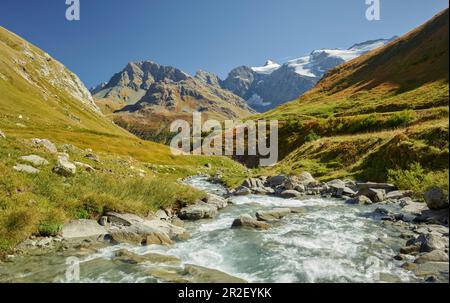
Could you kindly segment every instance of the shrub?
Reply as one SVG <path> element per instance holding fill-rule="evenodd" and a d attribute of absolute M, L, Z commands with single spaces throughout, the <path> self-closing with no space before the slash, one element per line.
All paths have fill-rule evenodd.
<path fill-rule="evenodd" d="M 320 139 L 321 137 L 318 135 L 313 131 L 312 131 L 305 137 L 305 141 L 308 142 L 312 142 Z"/>

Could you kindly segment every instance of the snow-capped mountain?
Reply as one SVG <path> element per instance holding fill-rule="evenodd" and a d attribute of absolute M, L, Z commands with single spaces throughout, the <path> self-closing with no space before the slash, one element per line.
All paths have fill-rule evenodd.
<path fill-rule="evenodd" d="M 281 104 L 294 99 L 302 95 L 313 87 L 324 75 L 329 70 L 335 67 L 358 57 L 372 50 L 384 46 L 398 37 L 394 37 L 390 39 L 381 39 L 368 41 L 354 45 L 348 49 L 326 49 L 316 50 L 305 56 L 300 57 L 282 64 L 277 63 L 272 60 L 268 60 L 264 66 L 258 67 L 251 67 L 241 66 L 231 71 L 227 79 L 221 82 L 223 87 L 233 92 L 246 100 L 253 109 L 262 112 L 269 110 Z"/>

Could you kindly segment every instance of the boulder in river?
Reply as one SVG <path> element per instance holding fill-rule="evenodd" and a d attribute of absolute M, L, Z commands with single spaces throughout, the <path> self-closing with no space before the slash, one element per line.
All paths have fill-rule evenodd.
<path fill-rule="evenodd" d="M 428 234 L 424 234 L 420 235 L 416 241 L 416 243 L 420 243 L 420 252 L 431 252 L 435 250 L 444 250 L 449 248 L 449 238 L 436 233 L 430 233 Z"/>
<path fill-rule="evenodd" d="M 225 273 L 217 270 L 194 265 L 187 264 L 184 269 L 184 274 L 189 277 L 188 280 L 192 283 L 246 283 L 248 282 L 240 278 L 235 277 Z"/>
<path fill-rule="evenodd" d="M 367 197 L 363 195 L 359 196 L 355 196 L 357 197 L 350 199 L 346 201 L 347 204 L 364 205 L 368 205 L 372 204 L 372 200 Z"/>
<path fill-rule="evenodd" d="M 228 201 L 222 197 L 219 196 L 214 194 L 207 194 L 207 197 L 202 201 L 205 202 L 205 203 L 213 205 L 217 207 L 217 209 L 222 209 L 228 206 Z"/>
<path fill-rule="evenodd" d="M 366 182 L 364 183 L 357 183 L 356 187 L 357 185 L 358 190 L 369 189 L 369 188 L 374 189 L 381 189 L 385 191 L 385 192 L 389 192 L 397 190 L 396 186 L 392 184 L 384 183 Z"/>
<path fill-rule="evenodd" d="M 84 239 L 95 239 L 102 240 L 108 233 L 107 229 L 99 224 L 94 220 L 89 220 L 82 219 L 78 220 L 73 220 L 63 226 L 61 233 L 62 237 L 67 240 Z"/>
<path fill-rule="evenodd" d="M 302 194 L 299 192 L 295 190 L 286 190 L 282 192 L 281 192 L 280 196 L 287 199 L 290 198 L 298 198 L 302 197 Z"/>
<path fill-rule="evenodd" d="M 385 198 L 386 193 L 384 189 L 367 188 L 363 188 L 358 191 L 357 196 L 365 196 L 369 198 L 373 203 L 377 203 L 382 202 L 386 199 Z"/>
<path fill-rule="evenodd" d="M 259 221 L 253 218 L 249 215 L 245 214 L 246 215 L 241 215 L 239 218 L 235 219 L 233 223 L 232 224 L 232 228 L 243 227 L 253 228 L 258 229 L 269 229 L 270 225 L 267 223 Z"/>
<path fill-rule="evenodd" d="M 244 196 L 249 195 L 251 194 L 251 190 L 249 188 L 242 186 L 241 186 L 237 188 L 236 189 L 233 194 L 236 196 Z"/>
<path fill-rule="evenodd" d="M 178 215 L 180 219 L 185 220 L 191 220 L 210 219 L 216 217 L 218 213 L 218 209 L 216 205 L 215 205 L 202 202 L 192 205 L 190 205 L 181 209 Z"/>
<path fill-rule="evenodd" d="M 311 183 L 315 183 L 316 181 L 312 175 L 308 172 L 302 172 L 298 177 L 299 182 L 305 186 L 310 184 Z"/>
<path fill-rule="evenodd" d="M 279 220 L 288 215 L 291 214 L 291 210 L 288 208 L 276 208 L 271 210 L 265 211 L 260 211 L 256 212 L 256 216 L 259 222 L 260 221 L 269 221 L 267 222 Z"/>
<path fill-rule="evenodd" d="M 446 195 L 442 189 L 438 188 L 430 188 L 425 194 L 425 199 L 427 204 L 429 208 L 435 210 L 444 209 L 448 209 L 449 207 L 449 199 L 448 195 Z"/>
<path fill-rule="evenodd" d="M 279 176 L 275 176 L 268 178 L 267 183 L 270 187 L 276 187 L 282 185 L 285 181 L 287 177 L 284 175 L 277 175 Z"/>
<path fill-rule="evenodd" d="M 428 262 L 449 262 L 449 257 L 447 253 L 445 251 L 441 250 L 434 250 L 432 251 L 427 253 L 421 254 L 416 258 L 414 262 L 418 264 L 422 264 Z"/>

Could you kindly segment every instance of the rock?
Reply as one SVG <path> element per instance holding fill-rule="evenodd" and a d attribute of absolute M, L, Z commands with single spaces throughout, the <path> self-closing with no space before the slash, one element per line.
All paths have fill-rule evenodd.
<path fill-rule="evenodd" d="M 420 246 L 416 245 L 409 245 L 411 246 L 406 246 L 401 248 L 400 251 L 401 254 L 410 254 L 419 253 L 420 249 Z"/>
<path fill-rule="evenodd" d="M 449 258 L 448 254 L 441 250 L 435 250 L 430 252 L 422 254 L 417 257 L 414 262 L 418 264 L 421 264 L 429 262 L 449 262 Z"/>
<path fill-rule="evenodd" d="M 315 183 L 317 182 L 310 173 L 306 172 L 302 172 L 298 177 L 299 182 L 306 186 L 307 185 L 309 185 L 311 183 Z"/>
<path fill-rule="evenodd" d="M 92 220 L 86 220 L 83 219 L 79 220 L 75 220 L 71 221 L 63 226 L 61 233 L 62 237 L 67 240 L 80 239 L 92 239 L 103 240 L 108 233 L 105 227 L 99 225 L 96 221 Z"/>
<path fill-rule="evenodd" d="M 427 206 L 423 203 L 414 202 L 410 202 L 402 208 L 402 211 L 413 214 L 420 215 L 422 212 L 423 211 L 427 209 Z"/>
<path fill-rule="evenodd" d="M 279 176 L 274 176 L 269 178 L 267 181 L 267 182 L 270 187 L 274 187 L 282 185 L 286 180 L 288 178 L 284 175 L 277 175 Z"/>
<path fill-rule="evenodd" d="M 389 192 L 397 190 L 396 186 L 391 184 L 383 183 L 365 182 L 367 183 L 357 183 L 357 186 L 359 190 L 367 189 L 371 188 L 372 189 L 381 189 L 386 191 L 384 192 Z"/>
<path fill-rule="evenodd" d="M 202 201 L 208 204 L 211 204 L 217 207 L 217 209 L 222 209 L 228 206 L 228 204 L 227 200 L 217 195 L 213 194 L 207 194 L 207 197 Z"/>
<path fill-rule="evenodd" d="M 102 216 L 99 220 L 99 222 L 98 223 L 102 226 L 107 226 L 108 224 L 108 217 L 106 216 Z"/>
<path fill-rule="evenodd" d="M 416 241 L 416 243 L 420 243 L 420 252 L 431 252 L 435 250 L 444 250 L 449 247 L 449 238 L 447 237 L 442 236 L 438 234 L 431 233 L 429 234 L 424 234 L 420 235 Z"/>
<path fill-rule="evenodd" d="M 85 169 L 88 172 L 93 172 L 95 170 L 91 165 L 80 162 L 74 162 L 75 166 Z"/>
<path fill-rule="evenodd" d="M 386 194 L 386 199 L 397 200 L 403 198 L 404 198 L 405 195 L 403 191 L 393 191 Z"/>
<path fill-rule="evenodd" d="M 0 138 L 5 139 L 6 139 L 6 135 L 4 134 L 5 133 L 0 130 Z"/>
<path fill-rule="evenodd" d="M 169 237 L 169 236 L 164 233 L 160 232 L 153 232 L 147 234 L 145 244 L 148 245 L 171 245 L 174 243 L 173 242 Z"/>
<path fill-rule="evenodd" d="M 150 253 L 143 255 L 138 255 L 131 252 L 125 249 L 121 249 L 116 251 L 114 260 L 129 264 L 137 264 L 149 262 L 158 264 L 162 263 L 166 265 L 177 265 L 181 264 L 181 260 L 175 256 L 171 256 L 163 255 L 155 253 Z"/>
<path fill-rule="evenodd" d="M 184 227 L 184 221 L 177 217 L 175 217 L 171 220 L 171 224 L 178 227 Z"/>
<path fill-rule="evenodd" d="M 242 187 L 239 187 L 235 190 L 233 194 L 236 196 L 244 196 L 249 195 L 251 194 L 251 190 L 249 188 L 241 186 Z"/>
<path fill-rule="evenodd" d="M 31 140 L 33 144 L 37 147 L 42 147 L 44 148 L 51 153 L 56 154 L 58 151 L 56 147 L 52 142 L 47 139 L 38 139 L 36 138 Z"/>
<path fill-rule="evenodd" d="M 291 213 L 291 210 L 288 208 L 278 208 L 268 211 L 258 211 L 256 214 L 257 219 L 260 221 L 269 221 L 267 222 L 278 220 L 283 218 Z"/>
<path fill-rule="evenodd" d="M 92 161 L 96 162 L 100 162 L 100 161 L 99 157 L 91 152 L 88 152 L 85 156 L 85 158 L 90 159 Z"/>
<path fill-rule="evenodd" d="M 212 164 L 208 163 L 206 165 L 205 163 L 205 168 L 210 169 L 212 168 Z"/>
<path fill-rule="evenodd" d="M 232 224 L 232 228 L 239 227 L 246 227 L 258 229 L 269 229 L 270 225 L 267 223 L 259 221 L 253 218 L 249 215 L 241 215 L 237 220 L 236 218 Z"/>
<path fill-rule="evenodd" d="M 289 208 L 292 214 L 302 214 L 306 213 L 306 209 L 303 207 L 292 207 L 290 208 Z"/>
<path fill-rule="evenodd" d="M 389 273 L 383 273 L 383 272 L 379 274 L 379 280 L 386 283 L 398 283 L 402 282 L 400 278 L 399 277 Z"/>
<path fill-rule="evenodd" d="M 281 192 L 280 196 L 287 199 L 290 198 L 298 198 L 302 197 L 302 194 L 299 192 L 295 190 L 286 190 L 282 192 Z"/>
<path fill-rule="evenodd" d="M 423 211 L 422 212 L 416 219 L 417 222 L 424 222 L 429 224 L 433 224 L 448 225 L 449 223 L 449 209 L 433 210 L 427 209 Z"/>
<path fill-rule="evenodd" d="M 186 275 L 191 276 L 190 281 L 192 283 L 248 283 L 245 280 L 235 277 L 214 269 L 205 268 L 200 266 L 187 264 L 184 270 Z"/>
<path fill-rule="evenodd" d="M 31 155 L 27 156 L 22 156 L 20 159 L 24 161 L 32 164 L 35 166 L 39 166 L 48 165 L 49 163 L 47 160 L 39 156 L 35 155 Z"/>
<path fill-rule="evenodd" d="M 383 189 L 365 188 L 358 190 L 357 196 L 361 196 L 362 195 L 368 197 L 373 203 L 377 203 L 382 202 L 385 200 L 385 190 Z"/>
<path fill-rule="evenodd" d="M 431 276 L 434 275 L 446 277 L 447 277 L 448 280 L 449 270 L 449 263 L 447 262 L 425 262 L 427 263 L 420 264 L 416 264 L 417 266 L 413 270 L 415 275 L 419 277 Z"/>
<path fill-rule="evenodd" d="M 361 195 L 346 201 L 347 204 L 365 205 L 369 205 L 372 204 L 372 201 L 367 197 L 363 195 Z"/>
<path fill-rule="evenodd" d="M 448 196 L 444 193 L 442 189 L 438 188 L 433 188 L 429 190 L 424 194 L 424 195 L 426 202 L 426 203 L 430 209 L 434 210 L 447 209 L 449 208 L 449 200 Z"/>
<path fill-rule="evenodd" d="M 218 210 L 217 206 L 213 205 L 202 202 L 194 205 L 191 205 L 181 209 L 178 215 L 180 219 L 185 220 L 192 220 L 209 219 L 213 218 L 218 215 Z"/>
<path fill-rule="evenodd" d="M 170 218 L 166 212 L 165 210 L 161 209 L 160 209 L 156 211 L 155 216 L 157 219 L 162 220 L 169 220 Z"/>
<path fill-rule="evenodd" d="M 53 172 L 54 172 L 59 175 L 67 177 L 72 176 L 76 173 L 76 168 L 75 164 L 71 163 L 66 156 L 59 156 L 58 159 L 56 166 L 53 168 Z"/>
<path fill-rule="evenodd" d="M 246 180 L 245 180 L 243 184 L 241 185 L 243 186 L 251 189 L 256 188 L 263 188 L 264 186 L 262 180 L 255 178 L 250 178 Z"/>
<path fill-rule="evenodd" d="M 399 202 L 400 207 L 402 207 L 402 208 L 412 203 L 414 203 L 412 199 L 409 197 L 404 197 L 400 199 L 398 199 L 398 204 Z"/>
<path fill-rule="evenodd" d="M 38 174 L 39 172 L 39 170 L 29 165 L 17 164 L 12 168 L 16 171 L 21 172 L 22 172 L 30 174 Z"/>

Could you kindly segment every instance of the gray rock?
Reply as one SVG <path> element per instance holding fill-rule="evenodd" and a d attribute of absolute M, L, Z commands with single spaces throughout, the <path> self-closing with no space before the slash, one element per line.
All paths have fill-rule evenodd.
<path fill-rule="evenodd" d="M 433 224 L 448 225 L 449 223 L 449 209 L 433 210 L 427 209 L 423 211 L 422 212 L 416 219 L 417 222 L 424 222 L 429 224 Z"/>
<path fill-rule="evenodd" d="M 287 177 L 284 175 L 277 175 L 279 176 L 274 176 L 269 178 L 267 181 L 267 183 L 270 185 L 268 186 L 275 187 L 281 185 L 286 181 Z"/>
<path fill-rule="evenodd" d="M 427 209 L 427 206 L 423 203 L 413 202 L 408 203 L 410 204 L 405 205 L 402 209 L 402 211 L 413 214 L 420 215 L 422 212 L 423 211 Z"/>
<path fill-rule="evenodd" d="M 86 158 L 91 160 L 95 162 L 100 162 L 100 160 L 98 156 L 97 155 L 90 152 L 85 155 Z"/>
<path fill-rule="evenodd" d="M 307 185 L 309 185 L 311 183 L 315 183 L 317 182 L 312 175 L 308 172 L 302 172 L 298 177 L 299 182 L 306 186 Z"/>
<path fill-rule="evenodd" d="M 177 265 L 181 264 L 181 260 L 175 256 L 171 256 L 154 253 L 150 253 L 143 255 L 138 255 L 129 251 L 125 249 L 120 250 L 115 252 L 115 256 L 114 260 L 129 264 L 134 264 L 149 263 L 169 265 L 173 265 L 177 266 Z"/>
<path fill-rule="evenodd" d="M 359 190 L 368 189 L 382 189 L 386 191 L 387 192 L 389 192 L 397 190 L 396 186 L 391 184 L 383 183 L 365 182 L 367 183 L 357 183 L 357 186 Z"/>
<path fill-rule="evenodd" d="M 268 211 L 257 211 L 256 216 L 259 221 L 268 221 L 266 222 L 275 221 L 281 219 L 291 213 L 291 210 L 288 208 L 278 208 Z"/>
<path fill-rule="evenodd" d="M 17 164 L 12 168 L 16 171 L 21 172 L 22 172 L 30 174 L 35 174 L 39 173 L 39 170 L 29 165 Z"/>
<path fill-rule="evenodd" d="M 427 204 L 429 208 L 435 210 L 444 209 L 448 209 L 449 207 L 449 197 L 444 193 L 442 189 L 436 188 L 432 188 L 425 193 L 425 199 Z"/>
<path fill-rule="evenodd" d="M 156 211 L 155 215 L 157 219 L 162 220 L 168 220 L 170 219 L 166 212 L 167 211 L 165 211 L 161 209 L 160 209 Z"/>
<path fill-rule="evenodd" d="M 435 250 L 430 252 L 422 254 L 417 257 L 414 262 L 418 264 L 421 264 L 429 262 L 449 262 L 449 257 L 447 253 L 441 250 Z"/>
<path fill-rule="evenodd" d="M 446 277 L 447 277 L 448 280 L 449 270 L 449 263 L 447 262 L 425 262 L 427 263 L 420 264 L 416 264 L 417 266 L 413 271 L 416 276 L 421 277 L 429 276 L 434 275 Z"/>
<path fill-rule="evenodd" d="M 89 239 L 94 238 L 99 240 L 103 240 L 108 233 L 105 227 L 102 226 L 93 220 L 86 220 L 82 219 L 80 220 L 75 220 L 71 221 L 63 226 L 61 234 L 62 237 L 67 240 L 80 239 Z"/>
<path fill-rule="evenodd" d="M 449 247 L 449 238 L 447 237 L 442 236 L 439 234 L 430 233 L 428 234 L 423 234 L 418 237 L 417 242 L 418 243 L 420 243 L 420 252 L 431 252 L 435 250 L 444 250 Z"/>
<path fill-rule="evenodd" d="M 217 270 L 199 266 L 195 265 L 188 264 L 185 266 L 184 273 L 185 275 L 190 277 L 189 280 L 192 283 L 246 283 L 248 282 L 240 278 L 235 277 L 225 273 Z"/>
<path fill-rule="evenodd" d="M 181 209 L 178 215 L 180 219 L 185 220 L 191 220 L 210 219 L 216 217 L 218 213 L 218 209 L 215 205 L 202 202 L 194 205 L 191 205 Z"/>
<path fill-rule="evenodd" d="M 56 147 L 52 142 L 47 139 L 40 139 L 36 138 L 31 140 L 33 144 L 37 147 L 42 147 L 44 148 L 51 153 L 56 154 L 58 151 Z"/>
<path fill-rule="evenodd" d="M 253 218 L 249 215 L 241 215 L 239 218 L 235 219 L 233 223 L 232 224 L 232 228 L 241 227 L 245 227 L 259 229 L 269 229 L 270 227 L 271 226 L 267 223 L 259 221 Z"/>
<path fill-rule="evenodd" d="M 295 190 L 286 190 L 282 192 L 281 192 L 280 196 L 287 199 L 292 198 L 298 198 L 302 197 L 302 194 L 299 192 Z"/>
<path fill-rule="evenodd" d="M 373 203 L 377 203 L 382 202 L 385 200 L 385 190 L 383 189 L 365 188 L 358 190 L 357 196 L 361 196 L 362 195 L 368 197 Z"/>
<path fill-rule="evenodd" d="M 67 156 L 63 155 L 62 155 L 58 157 L 58 159 L 57 163 L 53 169 L 53 173 L 54 172 L 59 175 L 67 177 L 72 176 L 76 173 L 76 165 L 69 161 Z"/>
<path fill-rule="evenodd" d="M 6 139 L 6 135 L 4 134 L 5 133 L 0 130 L 0 138 L 5 139 Z"/>
<path fill-rule="evenodd" d="M 367 197 L 363 195 L 361 195 L 346 201 L 347 204 L 365 205 L 369 205 L 372 204 L 372 201 Z"/>
<path fill-rule="evenodd" d="M 397 200 L 403 198 L 404 198 L 405 194 L 405 192 L 403 191 L 393 191 L 386 194 L 386 199 Z"/>
<path fill-rule="evenodd" d="M 250 189 L 246 187 L 241 186 L 241 187 L 236 188 L 236 189 L 233 194 L 236 196 L 243 196 L 250 195 L 252 193 Z"/>
<path fill-rule="evenodd" d="M 30 155 L 26 156 L 22 156 L 20 159 L 23 161 L 30 163 L 35 166 L 39 166 L 48 165 L 49 163 L 47 160 L 39 156 L 35 155 Z"/>
<path fill-rule="evenodd" d="M 207 194 L 207 196 L 203 201 L 208 204 L 211 204 L 217 207 L 219 210 L 224 208 L 228 206 L 228 204 L 227 200 L 217 195 L 213 194 Z"/>

